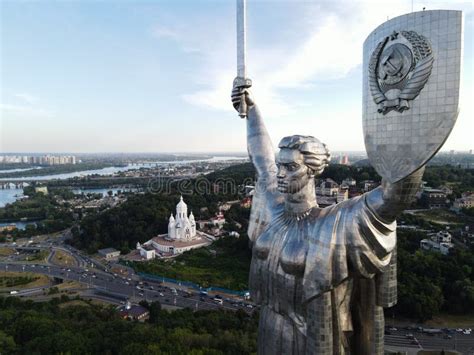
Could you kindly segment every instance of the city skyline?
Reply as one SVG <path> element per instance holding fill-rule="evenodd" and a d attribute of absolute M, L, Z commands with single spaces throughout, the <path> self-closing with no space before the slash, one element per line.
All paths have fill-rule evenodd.
<path fill-rule="evenodd" d="M 0 152 L 98 153 L 103 152 L 184 152 L 193 153 L 245 151 L 245 125 L 230 105 L 230 91 L 235 72 L 235 1 L 169 2 L 46 2 L 5 2 L 1 4 L 1 53 Z M 254 83 L 254 96 L 262 111 L 275 147 L 282 136 L 298 133 L 317 136 L 334 152 L 364 151 L 361 110 L 362 100 L 362 44 L 368 34 L 385 20 L 414 10 L 455 9 L 464 11 L 464 57 L 459 119 L 443 150 L 469 151 L 472 147 L 473 115 L 471 102 L 473 79 L 473 12 L 471 3 L 401 1 L 394 3 L 349 2 L 345 1 L 316 3 L 248 0 L 248 72 Z"/>

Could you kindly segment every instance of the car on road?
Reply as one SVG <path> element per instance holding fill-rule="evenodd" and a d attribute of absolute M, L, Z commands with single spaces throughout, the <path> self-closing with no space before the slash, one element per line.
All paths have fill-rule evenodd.
<path fill-rule="evenodd" d="M 159 294 L 159 296 L 164 297 L 164 295 L 161 291 Z"/>

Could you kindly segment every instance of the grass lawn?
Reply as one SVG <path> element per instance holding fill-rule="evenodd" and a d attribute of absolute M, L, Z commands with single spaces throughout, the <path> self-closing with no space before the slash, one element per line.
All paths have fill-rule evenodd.
<path fill-rule="evenodd" d="M 49 278 L 46 276 L 41 274 L 18 272 L 6 272 L 2 271 L 0 274 L 0 288 L 9 289 L 13 288 L 18 289 L 38 287 L 44 286 L 49 284 Z"/>
<path fill-rule="evenodd" d="M 73 266 L 77 266 L 77 262 L 75 258 L 68 253 L 61 250 L 55 250 L 52 259 L 51 257 L 51 262 L 56 265 L 68 267 Z"/>
<path fill-rule="evenodd" d="M 15 253 L 15 250 L 11 248 L 5 247 L 0 247 L 0 257 L 9 256 Z"/>
<path fill-rule="evenodd" d="M 89 303 L 83 300 L 74 300 L 70 301 L 63 303 L 60 304 L 59 307 L 61 309 L 73 306 L 82 306 L 89 307 L 90 305 Z"/>
<path fill-rule="evenodd" d="M 417 211 L 415 215 L 424 219 L 431 222 L 442 224 L 457 224 L 461 225 L 466 223 L 467 216 L 459 215 L 452 211 L 444 209 L 433 209 L 431 210 L 426 210 L 418 212 Z"/>
<path fill-rule="evenodd" d="M 27 261 L 41 262 L 45 262 L 50 253 L 51 252 L 44 250 L 42 250 L 32 255 L 28 256 Z"/>
<path fill-rule="evenodd" d="M 226 238 L 214 242 L 211 246 L 190 251 L 183 254 L 172 260 L 165 261 L 156 259 L 152 261 L 129 263 L 137 271 L 138 271 L 196 283 L 204 287 L 214 286 L 221 287 L 233 290 L 244 290 L 248 289 L 248 277 L 251 257 L 251 253 L 247 246 L 247 240 L 240 240 L 232 238 Z M 216 252 L 215 255 L 211 250 Z"/>
<path fill-rule="evenodd" d="M 457 315 L 441 314 L 435 317 L 431 320 L 427 321 L 425 324 L 429 326 L 442 328 L 446 327 L 451 328 L 455 328 L 462 327 L 460 328 L 470 327 L 470 328 L 474 327 L 474 315 L 462 314 L 464 315 Z"/>

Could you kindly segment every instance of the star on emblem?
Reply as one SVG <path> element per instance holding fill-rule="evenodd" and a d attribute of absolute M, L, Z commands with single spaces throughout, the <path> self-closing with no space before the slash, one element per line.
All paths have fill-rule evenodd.
<path fill-rule="evenodd" d="M 398 38 L 399 33 L 395 31 L 393 31 L 393 32 L 390 36 L 390 40 L 394 40 Z"/>

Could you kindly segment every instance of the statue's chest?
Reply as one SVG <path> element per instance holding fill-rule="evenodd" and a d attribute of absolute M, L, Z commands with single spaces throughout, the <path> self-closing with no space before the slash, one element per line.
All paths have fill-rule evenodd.
<path fill-rule="evenodd" d="M 315 226 L 311 226 L 308 221 L 285 220 L 275 223 L 263 233 L 256 241 L 253 253 L 253 258 L 271 274 L 285 274 L 297 276 L 301 276 L 304 272 L 305 264 L 305 258 L 308 246 L 310 235 L 310 230 Z"/>
<path fill-rule="evenodd" d="M 309 235 L 309 224 L 303 221 L 287 221 L 276 222 L 258 238 L 254 246 L 250 280 L 251 290 L 259 302 L 270 304 L 276 310 L 287 313 L 293 312 L 301 305 L 300 301 Z"/>

